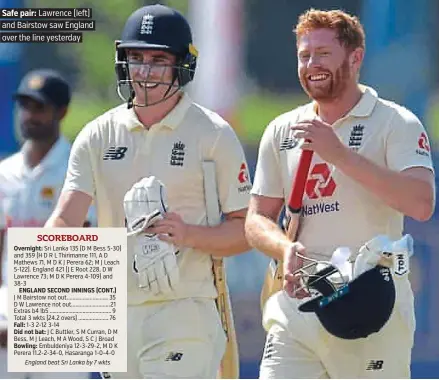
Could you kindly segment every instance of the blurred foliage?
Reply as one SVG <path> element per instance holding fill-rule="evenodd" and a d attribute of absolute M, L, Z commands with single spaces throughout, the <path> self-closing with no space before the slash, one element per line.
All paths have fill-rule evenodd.
<path fill-rule="evenodd" d="M 83 97 L 77 94 L 73 98 L 67 114 L 62 124 L 62 131 L 69 140 L 73 141 L 76 136 L 79 132 L 86 124 L 113 107 L 120 103 L 106 101 L 98 97 L 93 98 L 87 97 Z"/>
<path fill-rule="evenodd" d="M 187 0 L 169 0 L 161 2 L 179 11 L 184 14 L 187 14 L 189 9 L 189 1 Z M 207 0 L 203 0 L 205 1 Z"/>
<path fill-rule="evenodd" d="M 277 116 L 307 102 L 308 101 L 306 96 L 296 95 L 288 95 L 282 96 L 267 92 L 253 95 L 244 98 L 241 103 L 238 110 L 238 118 L 239 122 L 238 131 L 242 138 L 251 143 L 258 143 L 266 126 Z"/>

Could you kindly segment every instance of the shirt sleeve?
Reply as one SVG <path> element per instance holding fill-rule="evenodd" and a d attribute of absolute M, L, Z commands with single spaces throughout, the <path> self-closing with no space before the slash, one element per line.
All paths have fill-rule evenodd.
<path fill-rule="evenodd" d="M 386 156 L 387 164 L 390 169 L 397 171 L 401 171 L 413 167 L 424 167 L 433 171 L 433 167 L 431 155 L 431 151 L 427 132 L 420 121 L 413 113 L 406 109 L 403 109 L 395 114 L 390 124 L 390 129 L 388 134 L 386 143 L 387 147 Z"/>
<path fill-rule="evenodd" d="M 276 198 L 284 198 L 284 193 L 281 173 L 279 152 L 276 147 L 275 130 L 275 125 L 273 121 L 267 127 L 264 132 L 260 143 L 254 181 L 253 187 L 251 192 L 252 194 Z"/>
<path fill-rule="evenodd" d="M 90 124 L 80 131 L 73 143 L 70 154 L 66 176 L 62 192 L 71 191 L 80 191 L 94 197 L 95 190 L 92 166 L 92 160 L 90 144 Z"/>
<path fill-rule="evenodd" d="M 221 208 L 222 212 L 227 213 L 248 208 L 249 198 L 250 200 L 251 180 L 249 174 L 248 166 L 243 148 L 234 130 L 228 124 L 223 127 L 213 147 L 212 154 L 212 159 L 216 162 L 217 182 Z"/>

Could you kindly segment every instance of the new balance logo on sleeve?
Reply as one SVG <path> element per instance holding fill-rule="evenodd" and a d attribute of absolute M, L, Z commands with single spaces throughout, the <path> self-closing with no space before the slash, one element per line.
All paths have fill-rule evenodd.
<path fill-rule="evenodd" d="M 124 158 L 127 150 L 127 147 L 118 147 L 112 146 L 107 149 L 103 157 L 103 160 L 120 160 Z"/>
<path fill-rule="evenodd" d="M 371 371 L 381 370 L 383 367 L 383 360 L 371 360 L 368 364 L 366 370 Z"/>
<path fill-rule="evenodd" d="M 298 139 L 294 137 L 287 137 L 281 142 L 280 147 L 280 151 L 290 150 L 291 149 L 295 148 L 298 144 Z"/>
<path fill-rule="evenodd" d="M 180 361 L 183 355 L 183 353 L 177 352 L 169 352 L 169 353 L 166 358 L 165 361 Z"/>

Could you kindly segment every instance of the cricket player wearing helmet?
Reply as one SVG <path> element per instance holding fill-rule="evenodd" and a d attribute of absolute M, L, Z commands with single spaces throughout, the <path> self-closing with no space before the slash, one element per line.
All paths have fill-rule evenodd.
<path fill-rule="evenodd" d="M 266 302 L 263 313 L 263 323 L 268 334 L 260 371 L 260 378 L 406 378 L 410 376 L 410 364 L 415 326 L 413 295 L 407 276 L 409 249 L 391 255 L 399 264 L 379 267 L 364 277 L 352 279 L 351 294 L 361 298 L 364 284 L 371 284 L 369 290 L 388 294 L 386 301 L 369 304 L 369 315 L 382 314 L 375 328 L 368 326 L 352 329 L 345 324 L 341 329 L 329 322 L 325 317 L 339 313 L 340 321 L 355 304 L 350 302 L 328 302 L 335 298 L 348 299 L 328 288 L 329 282 L 320 289 L 321 303 L 301 304 L 309 299 L 310 292 L 298 282 L 305 275 L 299 270 L 307 259 L 327 261 L 338 247 L 348 247 L 354 258 L 365 248 L 385 256 L 385 249 L 379 245 L 372 248 L 367 245 L 380 235 L 386 235 L 392 242 L 401 240 L 404 215 L 420 221 L 428 221 L 434 210 L 434 175 L 427 133 L 418 118 L 404 107 L 378 97 L 376 91 L 359 83 L 359 74 L 365 50 L 365 38 L 362 25 L 357 18 L 339 10 L 325 11 L 311 9 L 302 14 L 295 29 L 297 40 L 298 76 L 303 88 L 313 102 L 276 117 L 267 127 L 262 138 L 246 226 L 246 234 L 250 244 L 280 262 L 284 271 L 283 291 L 277 292 Z M 304 149 L 314 151 L 306 185 L 296 242 L 289 240 L 276 223 L 283 206 L 287 201 L 298 164 L 300 153 Z M 395 301 L 392 303 L 392 287 L 382 278 L 391 278 L 395 288 Z M 325 304 L 332 305 L 328 313 Z M 385 274 L 386 268 L 390 270 L 390 276 Z"/>
<path fill-rule="evenodd" d="M 128 227 L 128 371 L 124 373 L 105 373 L 106 378 L 216 378 L 226 346 L 226 338 L 215 302 L 217 295 L 212 268 L 212 256 L 224 257 L 246 251 L 248 247 L 244 233 L 244 224 L 251 186 L 248 179 L 247 165 L 242 146 L 232 128 L 219 115 L 194 103 L 184 91 L 184 87 L 194 78 L 197 56 L 188 23 L 180 13 L 163 5 L 149 5 L 136 10 L 127 20 L 120 40 L 116 41 L 115 64 L 119 93 L 124 103 L 93 120 L 80 132 L 74 143 L 64 187 L 58 206 L 47 225 L 53 227 L 80 225 L 90 202 L 95 199 L 99 227 Z M 224 215 L 223 223 L 208 227 L 203 177 L 202 162 L 205 158 L 215 162 L 218 195 L 215 199 Z"/>

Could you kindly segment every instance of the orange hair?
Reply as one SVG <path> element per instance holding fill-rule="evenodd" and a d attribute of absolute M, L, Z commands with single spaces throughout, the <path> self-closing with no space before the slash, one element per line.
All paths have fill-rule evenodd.
<path fill-rule="evenodd" d="M 304 35 L 313 30 L 320 29 L 330 29 L 336 31 L 337 37 L 343 47 L 353 50 L 359 47 L 365 49 L 365 32 L 358 18 L 340 10 L 334 10 L 326 11 L 313 9 L 311 8 L 299 16 L 298 22 L 294 30 L 296 35 L 297 41 Z"/>

